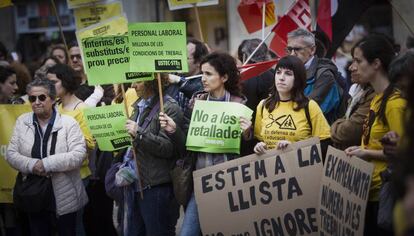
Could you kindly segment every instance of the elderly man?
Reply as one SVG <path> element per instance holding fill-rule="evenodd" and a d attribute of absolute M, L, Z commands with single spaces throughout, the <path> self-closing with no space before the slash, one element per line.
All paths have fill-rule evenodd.
<path fill-rule="evenodd" d="M 13 134 L 6 155 L 6 161 L 19 172 L 14 189 L 13 198 L 16 207 L 27 213 L 31 236 L 32 235 L 75 235 L 76 217 L 76 212 L 86 204 L 88 200 L 80 175 L 80 168 L 83 161 L 86 157 L 85 141 L 78 123 L 71 117 L 59 114 L 54 107 L 56 96 L 55 84 L 48 80 L 35 80 L 27 86 L 28 96 L 33 112 L 23 114 L 17 119 Z M 52 226 L 57 221 L 57 228 Z"/>
<path fill-rule="evenodd" d="M 338 72 L 336 67 L 331 60 L 319 58 L 315 55 L 316 50 L 315 41 L 315 36 L 310 32 L 304 29 L 300 28 L 288 33 L 288 43 L 286 51 L 289 55 L 297 56 L 305 65 L 307 76 L 307 86 L 305 89 L 305 95 L 314 100 L 318 103 L 329 123 L 332 124 L 337 119 L 342 117 L 346 110 L 347 101 L 342 101 L 345 93 L 340 84 L 342 81 L 336 78 Z"/>

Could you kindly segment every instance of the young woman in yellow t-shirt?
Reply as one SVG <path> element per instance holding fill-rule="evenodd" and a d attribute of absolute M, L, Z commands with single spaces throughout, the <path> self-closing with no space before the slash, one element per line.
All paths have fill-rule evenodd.
<path fill-rule="evenodd" d="M 388 79 L 388 68 L 395 54 L 392 44 L 383 36 L 377 35 L 373 35 L 359 41 L 352 50 L 353 60 L 349 68 L 353 77 L 359 77 L 360 81 L 365 81 L 371 84 L 376 94 L 371 103 L 370 110 L 363 127 L 363 132 L 361 145 L 349 147 L 344 151 L 350 156 L 355 156 L 370 162 L 375 166 L 370 187 L 369 200 L 366 211 L 364 235 L 391 235 L 392 232 L 382 229 L 377 225 L 379 192 L 382 184 L 381 173 L 386 170 L 388 161 L 383 149 L 381 141 L 384 135 L 390 131 L 395 131 L 400 137 L 403 132 L 403 116 L 406 102 L 397 86 L 397 81 Z"/>
<path fill-rule="evenodd" d="M 322 140 L 330 139 L 330 128 L 320 108 L 316 102 L 307 98 L 303 92 L 306 85 L 306 71 L 304 66 L 300 59 L 294 56 L 286 56 L 279 61 L 276 67 L 275 78 L 275 82 L 271 90 L 270 96 L 260 102 L 256 110 L 256 116 L 254 128 L 254 135 L 260 142 L 255 145 L 254 152 L 258 154 L 263 154 L 268 149 L 276 148 L 283 149 L 292 142 L 296 142 L 302 140 L 312 137 L 318 137 Z"/>

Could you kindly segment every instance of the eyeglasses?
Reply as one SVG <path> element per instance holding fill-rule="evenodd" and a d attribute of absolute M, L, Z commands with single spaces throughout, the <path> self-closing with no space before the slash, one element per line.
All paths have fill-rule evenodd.
<path fill-rule="evenodd" d="M 79 60 L 81 60 L 81 55 L 79 54 L 72 54 L 74 55 L 70 55 L 71 60 L 74 60 L 75 58 Z"/>
<path fill-rule="evenodd" d="M 289 47 L 286 47 L 285 51 L 289 54 L 293 52 L 293 51 L 295 52 L 299 52 L 306 48 L 310 47 L 314 47 L 313 46 L 297 47 L 293 47 L 287 46 Z"/>
<path fill-rule="evenodd" d="M 32 96 L 28 96 L 28 101 L 29 99 L 30 103 L 34 103 L 38 98 L 39 100 L 39 101 L 43 102 L 47 99 L 47 95 L 43 94 L 36 96 L 30 95 Z"/>

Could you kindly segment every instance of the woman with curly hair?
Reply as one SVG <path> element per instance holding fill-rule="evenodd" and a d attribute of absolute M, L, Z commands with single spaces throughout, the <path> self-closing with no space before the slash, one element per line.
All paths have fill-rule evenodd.
<path fill-rule="evenodd" d="M 182 132 L 180 126 L 176 126 L 175 122 L 165 114 L 161 114 L 160 119 L 161 127 L 165 129 L 169 135 L 177 135 L 174 139 L 177 146 L 185 147 L 185 136 L 194 106 L 196 100 L 200 100 L 222 102 L 235 102 L 245 104 L 246 98 L 241 94 L 240 79 L 239 72 L 234 58 L 225 53 L 215 52 L 204 57 L 200 63 L 200 67 L 202 74 L 202 82 L 204 90 L 194 94 L 190 102 L 185 115 L 187 121 L 183 129 L 186 131 Z M 179 235 L 184 236 L 200 235 L 200 227 L 198 211 L 194 193 L 192 193 L 190 200 L 186 205 L 186 209 L 181 231 Z M 187 153 L 196 161 L 195 165 L 195 169 L 200 169 L 238 158 L 238 154 L 234 153 L 218 153 L 196 152 Z M 243 132 L 245 139 L 249 133 L 249 129 L 251 125 L 251 121 L 241 116 L 240 121 L 240 126 Z M 179 136 L 180 133 L 184 135 Z"/>

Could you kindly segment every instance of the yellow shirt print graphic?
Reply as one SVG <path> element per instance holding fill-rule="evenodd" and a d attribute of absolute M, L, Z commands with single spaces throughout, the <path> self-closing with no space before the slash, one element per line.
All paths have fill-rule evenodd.
<path fill-rule="evenodd" d="M 281 129 L 296 130 L 296 126 L 293 119 L 291 115 L 282 115 L 276 118 L 273 117 L 273 114 L 269 114 L 269 119 L 273 121 L 266 125 L 266 128 L 271 128 L 273 124 L 274 125 L 278 125 L 280 130 Z"/>
<path fill-rule="evenodd" d="M 315 101 L 309 101 L 309 108 L 310 118 L 312 125 L 312 130 L 303 108 L 297 111 L 293 110 L 296 105 L 293 101 L 283 102 L 279 102 L 276 108 L 271 113 L 264 107 L 264 101 L 263 99 L 257 107 L 254 131 L 255 137 L 259 140 L 265 142 L 269 149 L 276 147 L 277 143 L 282 140 L 286 140 L 291 142 L 295 142 L 312 137 L 318 137 L 322 140 L 330 137 L 330 129 L 329 125 L 324 117 L 322 112 L 318 105 Z"/>

